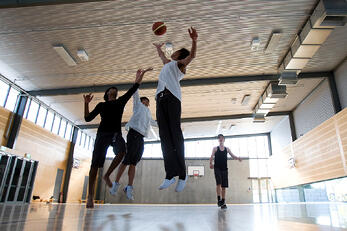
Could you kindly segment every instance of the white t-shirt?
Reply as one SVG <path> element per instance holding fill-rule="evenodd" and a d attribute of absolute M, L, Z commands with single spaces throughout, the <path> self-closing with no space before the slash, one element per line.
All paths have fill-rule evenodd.
<path fill-rule="evenodd" d="M 167 89 L 178 99 L 181 101 L 181 93 L 180 80 L 183 79 L 184 75 L 178 67 L 177 63 L 178 62 L 173 60 L 168 63 L 164 65 L 159 75 L 158 85 L 157 89 L 156 94 L 157 95 L 164 90 Z"/>
<path fill-rule="evenodd" d="M 147 137 L 150 129 L 150 126 L 158 126 L 156 122 L 152 118 L 149 108 L 144 105 L 141 101 L 139 95 L 138 90 L 134 93 L 133 98 L 133 114 L 130 120 L 126 125 L 125 127 L 128 132 L 131 128 L 135 130 L 144 136 Z"/>

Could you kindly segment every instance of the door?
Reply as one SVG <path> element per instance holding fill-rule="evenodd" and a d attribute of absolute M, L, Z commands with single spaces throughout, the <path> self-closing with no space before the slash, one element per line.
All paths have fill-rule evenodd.
<path fill-rule="evenodd" d="M 53 194 L 54 200 L 54 202 L 58 202 L 59 200 L 61 188 L 63 177 L 64 170 L 62 169 L 57 169 L 57 171 L 55 183 Z"/>
<path fill-rule="evenodd" d="M 87 196 L 87 191 L 89 179 L 89 176 L 85 176 L 83 188 L 82 197 L 82 198 L 80 199 L 85 200 Z"/>

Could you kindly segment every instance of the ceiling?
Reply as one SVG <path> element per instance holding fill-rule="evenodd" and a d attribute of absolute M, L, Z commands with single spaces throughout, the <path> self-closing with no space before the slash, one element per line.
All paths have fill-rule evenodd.
<path fill-rule="evenodd" d="M 187 30 L 190 25 L 197 28 L 199 35 L 197 57 L 188 68 L 185 79 L 272 74 L 276 74 L 278 65 L 283 58 L 295 36 L 306 21 L 317 2 L 316 0 L 296 0 L 286 1 L 284 6 L 283 0 L 203 1 L 196 0 L 178 1 L 165 0 L 161 1 L 125 1 L 106 1 L 0 9 L 0 73 L 28 91 L 57 88 L 66 88 L 107 84 L 132 83 L 136 70 L 141 67 L 154 67 L 154 71 L 146 74 L 144 81 L 156 81 L 162 65 L 152 43 L 169 41 L 173 43 L 174 49 L 182 47 L 190 48 L 190 41 Z M 182 118 L 203 117 L 252 113 L 252 109 L 268 84 L 268 80 L 254 82 L 232 83 L 204 86 L 182 87 Z M 331 71 L 347 56 L 347 47 L 344 42 L 347 35 L 347 27 L 342 27 L 334 30 L 328 39 L 305 68 L 303 72 Z M 82 95 L 42 96 L 40 99 L 77 124 L 83 124 L 83 110 Z M 317 85 L 322 79 L 303 79 L 294 87 L 288 88 L 288 97 L 277 104 L 273 111 L 288 111 L 296 107 Z M 77 61 L 79 65 L 68 67 L 52 48 L 52 44 L 63 44 Z M 276 49 L 271 54 L 265 54 L 264 49 L 271 34 L 274 30 L 282 32 L 282 36 Z M 164 21 L 167 26 L 167 33 L 159 37 L 152 34 L 151 27 L 154 21 Z M 141 95 L 149 96 L 151 100 L 151 110 L 155 119 L 155 103 L 154 99 L 155 89 L 141 90 Z M 89 55 L 89 62 L 79 61 L 75 52 L 80 48 L 84 48 Z M 253 37 L 259 37 L 261 42 L 259 50 L 251 51 L 250 44 Z M 130 100 L 125 111 L 123 121 L 128 121 L 132 113 Z M 242 106 L 241 101 L 245 94 L 252 95 L 248 105 Z M 96 93 L 92 107 L 102 99 L 102 93 Z M 201 127 L 215 126 L 215 121 Z M 186 136 L 197 133 L 184 131 Z"/>

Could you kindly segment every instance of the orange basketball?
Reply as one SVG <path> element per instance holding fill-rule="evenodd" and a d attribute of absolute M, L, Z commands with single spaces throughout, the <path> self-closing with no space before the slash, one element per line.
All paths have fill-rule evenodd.
<path fill-rule="evenodd" d="M 154 33 L 154 34 L 159 36 L 165 34 L 166 32 L 166 26 L 164 22 L 155 22 L 152 27 L 152 29 Z"/>

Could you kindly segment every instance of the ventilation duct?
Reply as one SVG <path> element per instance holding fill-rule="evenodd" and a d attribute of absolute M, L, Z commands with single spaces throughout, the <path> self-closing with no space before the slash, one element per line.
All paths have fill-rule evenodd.
<path fill-rule="evenodd" d="M 254 108 L 254 117 L 254 122 L 261 122 L 259 121 L 255 121 L 256 120 L 262 120 L 258 118 L 264 117 L 267 115 L 279 100 L 279 99 L 284 98 L 287 96 L 286 87 L 285 85 L 280 85 L 276 83 L 270 83 Z"/>
<path fill-rule="evenodd" d="M 281 85 L 297 84 L 294 75 L 299 74 L 327 39 L 335 27 L 340 26 L 344 26 L 347 18 L 347 1 L 343 0 L 321 0 L 316 7 L 312 15 L 305 24 L 300 33 L 296 37 L 294 41 L 279 67 L 279 72 L 282 73 L 279 79 Z"/>
<path fill-rule="evenodd" d="M 296 84 L 298 80 L 297 73 L 296 71 L 283 71 L 279 79 L 279 85 L 294 85 Z"/>

